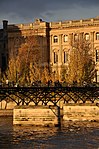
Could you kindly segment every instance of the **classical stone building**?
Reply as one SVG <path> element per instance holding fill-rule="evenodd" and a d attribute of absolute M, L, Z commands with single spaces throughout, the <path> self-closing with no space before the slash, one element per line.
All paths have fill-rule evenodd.
<path fill-rule="evenodd" d="M 56 71 L 56 68 L 58 68 L 58 72 L 60 72 L 61 66 L 63 66 L 67 65 L 68 59 L 68 53 L 71 48 L 72 42 L 79 38 L 83 36 L 85 36 L 85 39 L 90 41 L 91 42 L 91 46 L 92 48 L 93 54 L 97 69 L 98 69 L 97 74 L 96 81 L 98 81 L 99 83 L 99 18 L 92 18 L 94 19 L 80 20 L 76 20 L 60 22 L 54 22 L 50 23 L 50 63 L 53 69 L 53 71 Z"/>
<path fill-rule="evenodd" d="M 40 44 L 42 48 L 42 64 L 44 65 L 49 64 L 51 67 L 53 72 L 57 74 L 57 70 L 60 76 L 61 68 L 62 66 L 66 66 L 68 62 L 68 53 L 71 48 L 72 44 L 71 43 L 78 38 L 84 36 L 86 40 L 90 40 L 93 53 L 93 54 L 97 69 L 97 74 L 96 81 L 98 81 L 99 83 L 99 19 L 98 17 L 96 18 L 89 19 L 83 20 L 73 20 L 69 21 L 53 22 L 47 22 L 43 21 L 40 19 L 36 19 L 33 23 L 25 24 L 18 24 L 10 25 L 12 24 L 7 25 L 7 21 L 3 21 L 3 29 L 0 30 L 0 42 L 1 44 L 0 49 L 1 53 L 0 58 L 0 67 L 2 70 L 4 66 L 5 68 L 5 63 L 7 66 L 8 53 L 9 55 L 10 51 L 16 52 L 17 50 L 21 45 L 26 37 L 29 36 L 36 35 L 42 37 L 42 40 L 40 40 Z"/>
<path fill-rule="evenodd" d="M 49 61 L 49 29 L 49 23 L 45 22 L 40 19 L 36 19 L 35 22 L 28 24 L 9 24 L 8 26 L 8 21 L 4 20 L 3 23 L 3 29 L 0 30 L 0 44 L 1 42 L 0 51 L 1 55 L 0 61 L 1 59 L 0 65 L 1 63 L 0 68 L 3 70 L 5 70 L 6 66 L 7 67 L 9 56 L 12 52 L 14 56 L 15 55 L 17 54 L 18 50 L 25 41 L 26 37 L 31 36 L 38 36 L 39 44 L 42 51 L 41 54 L 42 54 L 41 56 L 42 60 L 41 58 L 42 65 L 48 65 Z"/>

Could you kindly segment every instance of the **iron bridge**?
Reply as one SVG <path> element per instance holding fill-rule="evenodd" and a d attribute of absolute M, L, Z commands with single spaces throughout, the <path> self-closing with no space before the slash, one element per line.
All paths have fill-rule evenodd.
<path fill-rule="evenodd" d="M 32 104 L 37 105 L 41 104 L 44 105 L 52 104 L 53 105 L 58 105 L 59 101 L 61 101 L 65 104 L 66 103 L 87 103 L 85 102 L 94 103 L 99 103 L 99 87 L 1 87 L 0 90 L 0 102 L 4 100 L 9 102 L 12 101 L 16 103 L 16 105 L 28 105 L 32 103 Z"/>

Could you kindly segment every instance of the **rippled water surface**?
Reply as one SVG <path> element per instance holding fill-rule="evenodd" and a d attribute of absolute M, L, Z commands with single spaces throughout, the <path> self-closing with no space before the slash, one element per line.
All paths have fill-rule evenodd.
<path fill-rule="evenodd" d="M 0 117 L 0 149 L 99 149 L 99 127 L 96 122 L 93 125 L 84 123 L 83 125 L 79 123 L 79 124 L 69 122 L 68 124 L 62 124 L 64 125 L 60 128 L 37 127 L 31 126 L 32 127 L 26 126 L 13 126 L 12 123 L 12 118 L 10 117 Z"/>

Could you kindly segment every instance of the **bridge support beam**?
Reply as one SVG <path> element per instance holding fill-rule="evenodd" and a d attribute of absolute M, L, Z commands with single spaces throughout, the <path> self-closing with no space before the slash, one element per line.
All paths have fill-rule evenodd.
<path fill-rule="evenodd" d="M 45 106 L 37 105 L 39 106 L 34 106 L 30 105 L 32 106 L 16 106 L 13 110 L 13 124 L 16 125 L 30 125 L 41 126 L 39 125 L 44 126 L 59 126 L 60 122 L 59 120 L 60 118 L 60 111 L 59 107 L 55 106 Z"/>

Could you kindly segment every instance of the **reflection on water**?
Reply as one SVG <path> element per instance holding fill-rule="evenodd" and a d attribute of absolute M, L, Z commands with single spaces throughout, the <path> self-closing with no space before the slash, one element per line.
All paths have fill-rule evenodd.
<path fill-rule="evenodd" d="M 86 123 L 82 125 L 82 124 L 69 123 L 64 124 L 61 128 L 36 127 L 32 126 L 31 127 L 27 126 L 13 126 L 12 123 L 12 119 L 11 117 L 5 118 L 0 117 L 0 149 L 99 149 L 99 128 L 97 124 L 97 127 L 95 122 L 93 125 L 91 125 Z"/>

